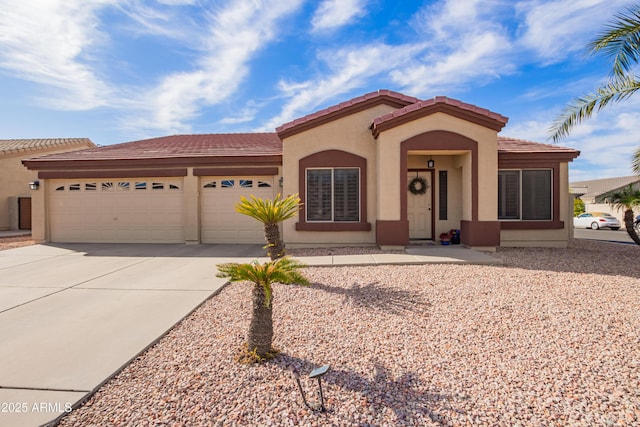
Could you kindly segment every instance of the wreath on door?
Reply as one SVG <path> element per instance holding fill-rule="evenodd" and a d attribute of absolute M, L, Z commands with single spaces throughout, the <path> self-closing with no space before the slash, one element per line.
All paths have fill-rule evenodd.
<path fill-rule="evenodd" d="M 428 189 L 428 185 L 425 179 L 425 178 L 417 176 L 409 183 L 408 188 L 411 193 L 415 195 L 420 195 L 426 193 L 427 189 Z"/>

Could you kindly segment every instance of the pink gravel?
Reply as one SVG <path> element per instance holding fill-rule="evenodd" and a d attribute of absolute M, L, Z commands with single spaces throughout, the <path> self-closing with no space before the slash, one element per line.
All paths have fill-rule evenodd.
<path fill-rule="evenodd" d="M 640 425 L 640 247 L 585 241 L 573 241 L 569 249 L 501 249 L 494 255 L 505 262 L 499 266 L 457 265 L 431 265 L 309 268 L 304 271 L 313 283 L 312 287 L 274 286 L 274 344 L 282 353 L 273 361 L 260 365 L 240 365 L 232 360 L 245 338 L 250 314 L 250 286 L 241 283 L 229 285 L 108 382 L 90 400 L 61 420 L 62 426 L 436 426 L 575 426 Z M 332 369 L 323 379 L 327 413 L 312 412 L 303 405 L 291 373 L 294 369 L 306 375 L 313 367 L 329 363 Z M 313 393 L 316 384 L 305 379 L 302 386 Z"/>

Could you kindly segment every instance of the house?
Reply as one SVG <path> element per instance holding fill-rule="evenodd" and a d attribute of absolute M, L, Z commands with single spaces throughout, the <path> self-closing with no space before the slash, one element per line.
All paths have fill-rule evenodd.
<path fill-rule="evenodd" d="M 34 214 L 33 238 L 39 241 L 73 242 L 256 243 L 264 242 L 262 224 L 234 212 L 234 205 L 243 194 L 272 198 L 277 194 L 299 193 L 303 203 L 299 216 L 282 224 L 283 239 L 289 246 L 370 245 L 399 248 L 415 240 L 437 240 L 440 233 L 459 228 L 461 243 L 476 248 L 492 250 L 499 246 L 566 246 L 573 212 L 569 205 L 568 164 L 580 154 L 577 150 L 498 136 L 508 118 L 483 108 L 444 97 L 423 100 L 386 90 L 375 91 L 281 125 L 272 133 L 189 135 L 169 136 L 25 160 L 24 165 L 38 173 L 41 188 L 33 192 Z"/>
<path fill-rule="evenodd" d="M 611 214 L 617 218 L 624 224 L 624 209 L 614 207 L 608 203 L 610 196 L 624 190 L 630 186 L 636 190 L 640 190 L 640 176 L 627 176 L 625 177 L 618 177 L 602 179 L 582 181 L 578 181 L 570 183 L 570 192 L 576 197 L 581 199 L 584 203 L 586 212 L 606 212 Z"/>
<path fill-rule="evenodd" d="M 31 196 L 28 184 L 37 178 L 37 172 L 26 169 L 20 161 L 30 157 L 95 147 L 94 143 L 85 138 L 67 138 L 65 139 L 16 139 L 0 140 L 0 230 L 6 230 L 31 229 Z"/>

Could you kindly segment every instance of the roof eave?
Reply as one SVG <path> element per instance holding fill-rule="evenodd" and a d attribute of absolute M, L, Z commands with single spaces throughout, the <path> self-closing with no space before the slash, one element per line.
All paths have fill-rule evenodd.
<path fill-rule="evenodd" d="M 382 120 L 376 120 L 372 123 L 371 128 L 373 136 L 377 139 L 381 132 L 385 131 L 421 118 L 440 112 L 492 129 L 498 132 L 505 126 L 508 121 L 508 117 L 500 116 L 497 118 L 490 117 L 472 110 L 465 109 L 442 102 L 436 102 L 430 105 L 410 111 L 396 117 L 393 117 Z"/>

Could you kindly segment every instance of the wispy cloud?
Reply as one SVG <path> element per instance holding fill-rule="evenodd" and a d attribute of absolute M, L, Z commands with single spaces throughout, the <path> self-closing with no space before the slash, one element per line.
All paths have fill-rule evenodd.
<path fill-rule="evenodd" d="M 312 19 L 312 31 L 320 31 L 332 29 L 343 26 L 351 22 L 355 19 L 366 14 L 366 0 L 324 0 L 317 9 Z"/>
<path fill-rule="evenodd" d="M 149 112 L 147 114 L 134 125 L 174 132 L 183 132 L 189 129 L 188 121 L 198 116 L 202 108 L 220 103 L 233 94 L 250 71 L 248 63 L 256 53 L 276 36 L 277 25 L 280 19 L 297 9 L 301 0 L 275 3 L 267 1 L 236 0 L 230 2 L 224 8 L 208 11 L 208 27 L 197 44 L 203 45 L 201 55 L 193 70 L 169 75 L 163 78 L 159 84 L 139 100 L 140 106 Z"/>
<path fill-rule="evenodd" d="M 88 110 L 109 104 L 111 88 L 93 68 L 91 50 L 105 42 L 106 36 L 98 30 L 99 26 L 98 11 L 118 2 L 115 0 L 31 0 L 27 2 L 18 2 L 10 0 L 0 0 L 0 69 L 19 77 L 45 86 L 51 93 L 49 98 L 39 100 L 58 109 L 79 110 Z"/>
<path fill-rule="evenodd" d="M 297 117 L 311 112 L 319 106 L 353 90 L 367 85 L 371 79 L 381 75 L 387 75 L 392 68 L 401 66 L 423 48 L 421 45 L 415 45 L 395 46 L 383 44 L 372 44 L 364 46 L 352 46 L 343 48 L 338 51 L 328 51 L 320 53 L 319 58 L 328 66 L 328 70 L 316 78 L 301 82 L 292 82 L 280 81 L 279 88 L 283 97 L 288 100 L 278 115 L 272 118 L 264 125 L 262 129 L 272 129 Z"/>
<path fill-rule="evenodd" d="M 595 29 L 601 28 L 607 21 L 611 19 L 614 11 L 621 10 L 631 3 L 627 0 L 569 0 L 547 1 L 519 1 L 515 7 L 517 15 L 521 21 L 520 30 L 521 36 L 519 41 L 522 47 L 533 53 L 538 60 L 542 60 L 548 63 L 554 63 L 578 52 L 587 53 L 585 46 L 595 37 Z"/>

